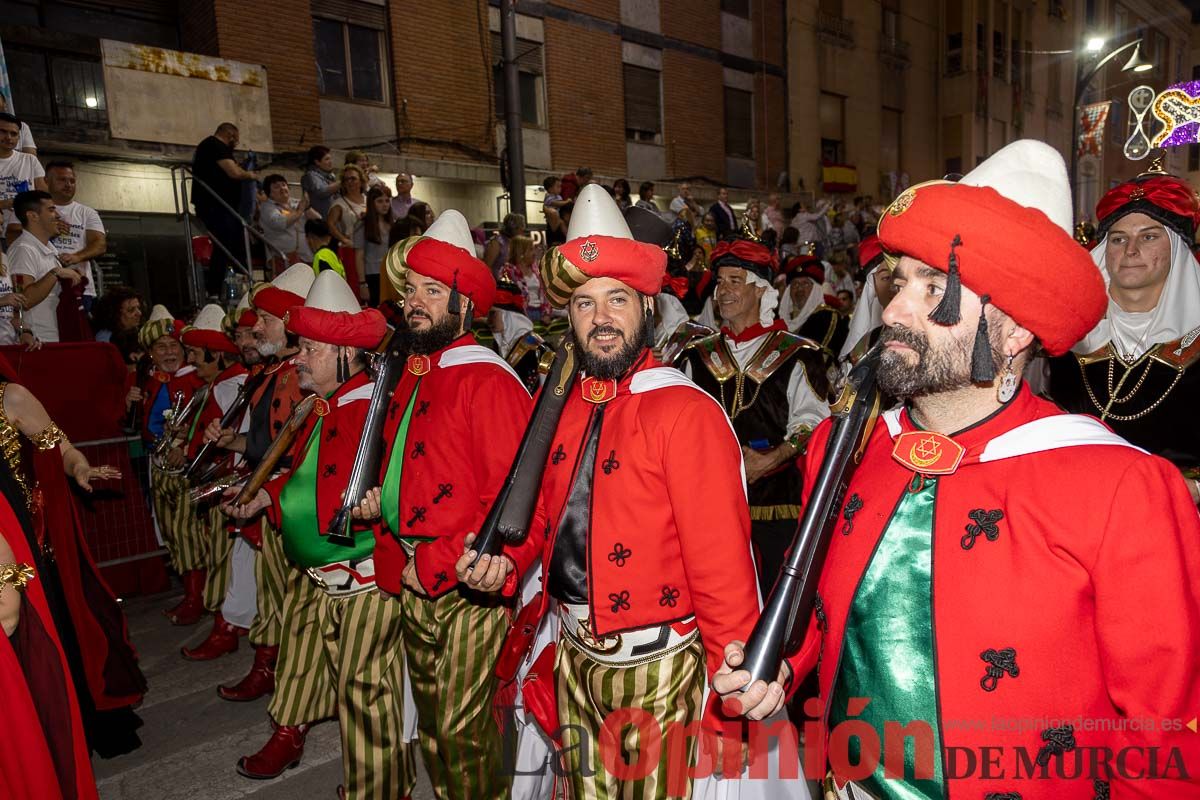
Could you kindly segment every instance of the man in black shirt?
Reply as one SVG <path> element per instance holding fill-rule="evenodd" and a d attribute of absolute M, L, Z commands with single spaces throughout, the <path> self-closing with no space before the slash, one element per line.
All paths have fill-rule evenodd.
<path fill-rule="evenodd" d="M 191 170 L 195 179 L 192 190 L 192 202 L 197 213 L 215 242 L 205 281 L 208 296 L 218 297 L 229 261 L 225 249 L 236 256 L 242 255 L 245 251 L 241 220 L 227 208 L 238 208 L 241 201 L 243 181 L 257 180 L 257 174 L 242 169 L 234 160 L 233 155 L 239 141 L 239 130 L 232 122 L 222 122 L 213 135 L 206 138 L 196 147 Z"/>

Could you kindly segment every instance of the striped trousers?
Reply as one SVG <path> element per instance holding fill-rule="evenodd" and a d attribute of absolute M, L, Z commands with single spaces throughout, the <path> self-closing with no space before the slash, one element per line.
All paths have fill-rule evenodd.
<path fill-rule="evenodd" d="M 214 506 L 198 518 L 206 526 L 207 552 L 207 573 L 203 599 L 205 607 L 208 611 L 215 613 L 220 611 L 229 586 L 232 566 L 230 557 L 233 550 L 234 538 L 230 535 L 231 529 L 227 526 L 228 518 Z"/>
<path fill-rule="evenodd" d="M 421 752 L 438 800 L 498 800 L 507 796 L 508 777 L 503 774 L 501 734 L 491 712 L 496 683 L 492 671 L 508 626 L 509 612 L 495 601 L 460 589 L 433 600 L 405 590 L 401 600 L 405 650 L 416 704 Z"/>
<path fill-rule="evenodd" d="M 281 533 L 271 526 L 265 515 L 260 518 L 262 543 L 255 561 L 255 574 L 257 594 L 257 614 L 248 634 L 251 644 L 265 646 L 279 646 L 281 641 L 283 618 L 283 608 L 289 573 L 300 571 L 287 560 L 283 547 Z"/>
<path fill-rule="evenodd" d="M 415 748 L 403 743 L 403 668 L 401 610 L 399 601 L 374 590 L 347 597 L 334 597 L 323 590 L 306 574 L 293 566 L 285 607 L 284 630 L 276 672 L 276 690 L 269 707 L 272 717 L 281 725 L 297 725 L 337 715 L 341 739 L 343 775 L 347 798 L 358 800 L 393 800 L 411 794 L 416 782 Z"/>
<path fill-rule="evenodd" d="M 651 718 L 660 735 L 670 723 L 685 724 L 699 719 L 706 677 L 705 654 L 699 638 L 674 652 L 652 661 L 631 666 L 605 665 L 594 660 L 566 636 L 559 637 L 556 665 L 558 714 L 562 733 L 562 753 L 573 800 L 659 800 L 670 797 L 690 796 L 691 780 L 686 778 L 686 768 L 695 763 L 696 739 L 686 741 L 686 759 L 669 758 L 668 739 L 643 740 L 633 718 L 621 732 L 621 741 L 601 746 L 601 732 L 606 718 L 618 709 L 642 710 L 641 721 Z M 670 793 L 671 785 L 678 786 L 682 780 L 686 794 Z M 680 770 L 671 781 L 670 770 Z"/>
<path fill-rule="evenodd" d="M 174 568 L 178 574 L 207 567 L 208 535 L 208 517 L 197 518 L 189 498 L 190 484 L 179 474 L 164 473 L 152 466 L 152 499 L 159 524 Z"/>

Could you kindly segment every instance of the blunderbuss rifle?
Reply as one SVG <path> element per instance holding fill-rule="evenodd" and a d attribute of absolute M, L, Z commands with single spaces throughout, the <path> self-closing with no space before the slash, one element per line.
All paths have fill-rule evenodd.
<path fill-rule="evenodd" d="M 568 335 L 558 349 L 505 482 L 475 538 L 472 548 L 477 553 L 475 561 L 485 554 L 494 556 L 499 554 L 506 543 L 519 543 L 527 534 L 538 496 L 546 462 L 559 421 L 578 371 L 573 342 Z"/>
<path fill-rule="evenodd" d="M 347 486 L 341 504 L 325 528 L 330 543 L 351 547 L 354 543 L 352 512 L 359 504 L 369 489 L 379 484 L 383 444 L 383 426 L 397 384 L 402 373 L 406 356 L 400 336 L 393 334 L 373 356 L 374 385 L 365 420 L 363 432 L 357 447 Z"/>
<path fill-rule="evenodd" d="M 296 437 L 303 428 L 317 400 L 316 395 L 308 395 L 297 404 L 290 417 L 248 479 L 233 502 L 234 505 L 243 505 L 251 501 L 270 478 L 277 464 L 289 452 Z"/>
<path fill-rule="evenodd" d="M 760 679 L 768 683 L 777 679 L 783 659 L 796 653 L 801 646 L 807 623 L 815 603 L 817 586 L 842 500 L 854 469 L 861 460 L 880 408 L 880 394 L 876 380 L 882 347 L 876 344 L 850 372 L 846 385 L 832 409 L 833 424 L 824 457 L 820 465 L 808 503 L 800 520 L 785 564 L 746 643 L 742 668 L 750 672 L 750 684 Z"/>
<path fill-rule="evenodd" d="M 175 393 L 172 406 L 164 412 L 164 425 L 162 434 L 154 446 L 152 455 L 157 458 L 162 458 L 169 452 L 175 441 L 186 427 L 193 413 L 197 413 L 207 396 L 207 386 L 204 389 L 194 392 L 185 404 L 181 390 Z"/>
<path fill-rule="evenodd" d="M 248 376 L 244 382 L 239 386 L 237 396 L 220 418 L 220 430 L 231 429 L 239 421 L 246 410 L 253 395 L 268 378 L 267 371 L 263 369 L 253 376 Z M 190 481 L 200 481 L 206 478 L 212 479 L 212 475 L 202 475 L 201 468 L 205 466 L 218 448 L 215 441 L 205 442 L 183 472 L 184 477 Z"/>

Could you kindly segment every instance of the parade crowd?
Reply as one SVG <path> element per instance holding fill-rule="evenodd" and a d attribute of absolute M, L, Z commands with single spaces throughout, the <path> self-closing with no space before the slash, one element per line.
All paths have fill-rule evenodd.
<path fill-rule="evenodd" d="M 183 596 L 164 612 L 174 625 L 212 624 L 206 639 L 180 656 L 206 662 L 251 645 L 252 669 L 217 693 L 231 703 L 269 698 L 270 738 L 229 766 L 245 779 L 270 779 L 301 763 L 311 726 L 334 718 L 341 735 L 342 798 L 407 798 L 421 758 L 438 798 L 806 797 L 805 776 L 831 798 L 1200 798 L 1200 738 L 1184 724 L 1200 710 L 1200 427 L 1191 422 L 1200 393 L 1200 269 L 1194 253 L 1200 201 L 1189 185 L 1155 167 L 1101 198 L 1093 241 L 1077 242 L 1065 164 L 1048 144 L 1021 139 L 965 174 L 919 184 L 880 207 L 867 197 L 782 208 L 775 194 L 735 212 L 723 187 L 706 209 L 685 184 L 663 205 L 650 183 L 601 185 L 586 169 L 544 181 L 545 252 L 517 213 L 489 236 L 455 209 L 432 210 L 402 173 L 391 191 L 360 152 L 335 174 L 329 148 L 313 147 L 296 201 L 285 178 L 236 164 L 237 128 L 226 122 L 197 149 L 194 171 L 223 203 L 193 197 L 216 246 L 205 277 L 210 301 L 187 320 L 115 286 L 94 307 L 130 367 L 126 409 L 150 456 L 149 497 Z M 23 735 L 0 742 L 0 784 L 13 798 L 96 797 L 88 749 L 108 757 L 138 746 L 136 705 L 146 690 L 119 607 L 96 575 L 70 504 L 37 499 L 112 474 L 86 463 L 20 384 L 0 383 L 0 622 L 0 699 Z M 88 283 L 81 268 L 49 253 L 67 193 L 26 189 L 0 203 L 20 229 L 7 258 L 14 276 L 31 275 L 1 297 L 25 346 L 51 340 L 34 324 L 41 297 Z M 745 645 L 785 564 L 799 520 L 815 512 L 827 521 L 814 594 L 775 673 L 751 681 Z M 229 208 L 259 220 L 267 278 L 225 307 L 218 303 L 238 243 Z M 749 769 L 757 760 L 788 759 L 785 738 L 759 749 L 757 730 L 803 731 L 804 774 Z M 833 447 L 854 392 L 879 391 L 878 408 L 848 452 Z M 830 492 L 818 476 L 833 458 L 852 459 L 847 485 Z M 1009 769 L 964 769 L 955 754 L 991 752 Z M 1015 717 L 1054 721 L 1039 727 L 952 724 Z M 919 726 L 894 763 L 880 743 Z M 21 129 L 0 114 L 0 160 Z M 48 279 L 15 266 L 44 256 Z M 1149 729 L 1121 724 L 1130 718 L 1162 721 Z"/>

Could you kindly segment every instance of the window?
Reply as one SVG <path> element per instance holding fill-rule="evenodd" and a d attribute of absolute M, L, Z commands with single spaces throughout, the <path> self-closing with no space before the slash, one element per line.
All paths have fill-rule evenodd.
<path fill-rule="evenodd" d="M 319 90 L 322 95 L 383 103 L 385 99 L 384 57 L 382 32 L 375 29 L 328 19 L 314 18 L 314 31 Z"/>
<path fill-rule="evenodd" d="M 623 64 L 625 125 L 627 141 L 661 144 L 662 123 L 661 106 L 661 73 L 655 70 L 626 63 Z"/>
<path fill-rule="evenodd" d="M 753 138 L 753 96 L 751 92 L 724 86 L 725 153 L 729 157 L 750 159 L 754 157 Z"/>
<path fill-rule="evenodd" d="M 899 40 L 899 21 L 900 17 L 899 8 L 899 0 L 883 0 L 881 5 L 882 9 L 882 34 L 885 39 L 895 40 Z"/>
<path fill-rule="evenodd" d="M 543 75 L 543 44 L 538 42 L 517 38 L 516 47 L 522 125 L 538 128 L 544 126 Z M 504 118 L 506 87 L 503 72 L 503 47 L 501 34 L 492 31 L 491 38 L 495 110 L 496 118 Z"/>
<path fill-rule="evenodd" d="M 1032 66 L 1033 48 L 1032 41 L 1027 39 L 1024 43 L 1024 85 L 1027 101 L 1032 103 L 1032 77 L 1033 71 Z"/>
<path fill-rule="evenodd" d="M 945 70 L 947 74 L 952 75 L 961 73 L 964 67 L 963 60 L 963 20 L 961 3 L 955 2 L 946 3 L 946 59 Z"/>
<path fill-rule="evenodd" d="M 1024 64 L 1023 55 L 1020 51 L 1020 42 L 1023 26 L 1023 17 L 1020 11 L 1014 9 L 1013 13 L 1010 43 L 1011 49 L 1011 59 L 1012 81 L 1013 87 L 1023 87 L 1023 68 Z"/>
<path fill-rule="evenodd" d="M 845 163 L 846 155 L 844 150 L 845 132 L 845 98 L 836 94 L 821 92 L 819 100 L 819 114 L 821 141 L 821 156 L 823 163 Z"/>
<path fill-rule="evenodd" d="M 962 173 L 963 120 L 960 115 L 946 117 L 942 118 L 942 137 L 944 149 L 946 156 L 944 166 L 945 174 Z"/>
<path fill-rule="evenodd" d="M 96 60 L 92 60 L 69 53 L 46 50 L 30 50 L 12 46 L 6 54 L 14 102 L 20 116 L 26 121 L 53 124 L 107 125 L 107 104 L 101 64 Z"/>
<path fill-rule="evenodd" d="M 829 16 L 839 18 L 843 18 L 843 4 L 842 0 L 819 0 L 819 11 Z"/>
<path fill-rule="evenodd" d="M 720 11 L 728 13 L 740 17 L 749 19 L 750 13 L 750 4 L 749 0 L 721 0 L 720 5 Z"/>
<path fill-rule="evenodd" d="M 1146 57 L 1153 61 L 1154 67 L 1153 74 L 1157 77 L 1165 79 L 1168 75 L 1169 69 L 1169 50 L 1167 37 L 1159 31 L 1155 30 L 1152 35 L 1153 45 L 1153 53 Z"/>
<path fill-rule="evenodd" d="M 992 35 L 992 76 L 998 78 L 1007 80 L 1007 57 L 1008 53 L 1007 32 L 1007 3 L 1000 2 L 995 4 Z"/>

